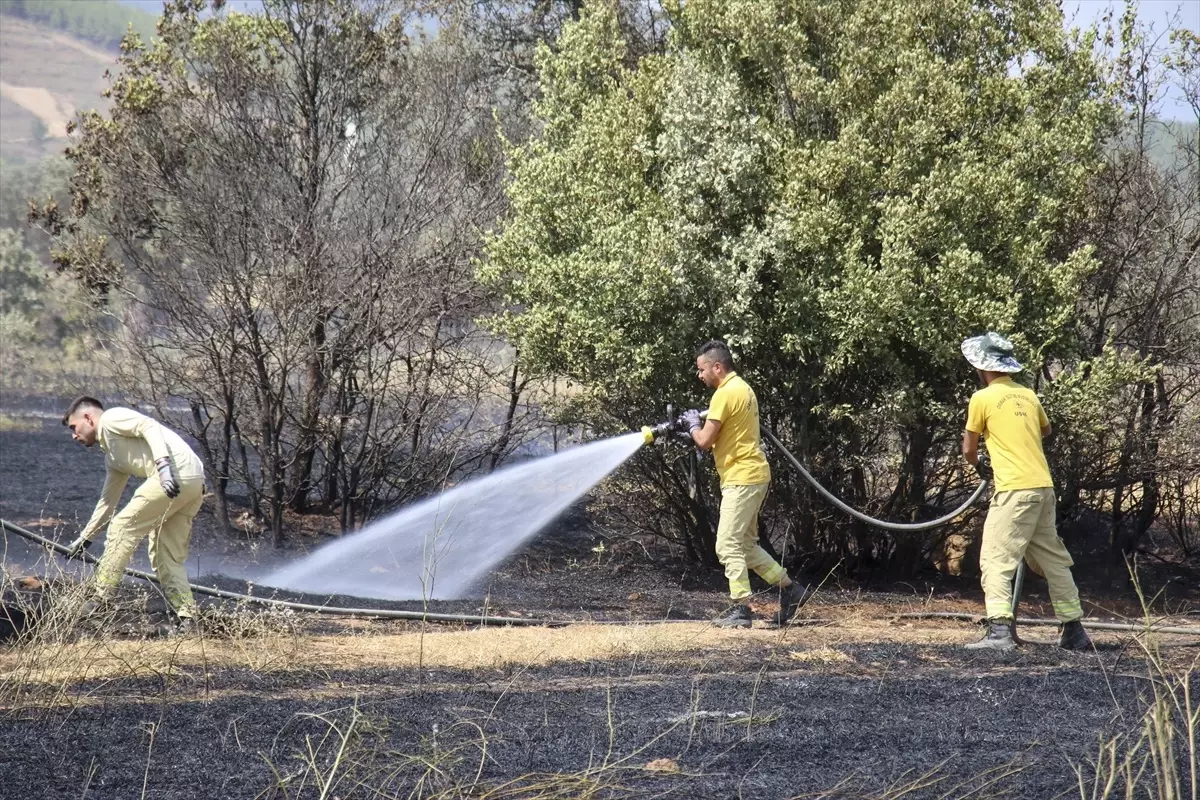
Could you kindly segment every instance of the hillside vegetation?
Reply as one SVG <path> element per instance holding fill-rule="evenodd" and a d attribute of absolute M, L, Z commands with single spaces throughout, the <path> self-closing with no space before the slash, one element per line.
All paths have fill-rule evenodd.
<path fill-rule="evenodd" d="M 154 34 L 156 16 L 112 0 L 0 0 L 0 14 L 32 22 L 112 50 L 116 49 L 129 27 L 147 39 Z"/>
<path fill-rule="evenodd" d="M 146 39 L 154 33 L 155 16 L 108 0 L 58 0 L 0 0 L 0 157 L 9 160 L 33 160 L 57 153 L 65 145 L 66 125 L 78 111 L 104 107 L 102 93 L 106 86 L 105 72 L 116 64 L 119 41 L 130 26 Z"/>

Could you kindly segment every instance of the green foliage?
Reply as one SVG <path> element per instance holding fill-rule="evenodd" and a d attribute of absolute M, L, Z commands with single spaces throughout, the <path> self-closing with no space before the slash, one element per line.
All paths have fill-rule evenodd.
<path fill-rule="evenodd" d="M 62 199 L 67 196 L 67 185 L 70 175 L 70 165 L 63 158 L 50 158 L 36 162 L 13 162 L 0 160 L 0 228 L 24 228 L 30 209 L 31 202 L 41 206 L 57 198 Z"/>
<path fill-rule="evenodd" d="M 966 2 L 896 2 L 885 3 L 689 2 L 679 16 L 669 52 L 627 69 L 613 11 L 604 3 L 589 5 L 580 23 L 564 33 L 558 53 L 541 53 L 543 97 L 536 110 L 546 129 L 540 139 L 512 152 L 512 219 L 491 242 L 482 278 L 504 290 L 515 310 L 492 324 L 517 342 L 530 365 L 577 379 L 600 400 L 634 400 L 625 420 L 685 391 L 691 346 L 713 336 L 725 337 L 753 371 L 775 389 L 764 401 L 776 414 L 847 402 L 852 416 L 892 389 L 913 413 L 929 404 L 928 385 L 945 401 L 959 400 L 966 372 L 956 349 L 961 337 L 988 328 L 1011 332 L 1036 364 L 1063 346 L 1078 285 L 1094 267 L 1088 249 L 1069 246 L 1064 233 L 1083 213 L 1086 183 L 1099 167 L 1099 144 L 1114 121 L 1113 105 L 1103 96 L 1087 44 L 1065 40 L 1058 10 L 1037 2 L 1008 2 L 989 12 Z"/>
<path fill-rule="evenodd" d="M 0 229 L 0 336 L 14 343 L 26 344 L 34 339 L 37 318 L 44 310 L 47 279 L 45 269 L 39 262 L 35 253 L 25 247 L 19 232 L 11 229 Z"/>
<path fill-rule="evenodd" d="M 58 30 L 103 46 L 115 49 L 130 28 L 148 40 L 155 33 L 155 16 L 112 0 L 0 0 L 0 14 L 10 15 Z"/>
<path fill-rule="evenodd" d="M 80 369 L 80 359 L 86 360 L 85 330 L 93 315 L 87 304 L 82 301 L 74 284 L 68 277 L 49 272 L 36 253 L 25 245 L 20 230 L 0 227 L 0 342 L 0 370 L 8 387 L 36 387 L 45 390 L 50 380 L 63 377 L 63 372 Z"/>
<path fill-rule="evenodd" d="M 906 441 L 913 473 L 921 473 L 929 441 L 940 430 L 957 429 L 974 377 L 957 350 L 961 338 L 990 328 L 1010 334 L 1035 370 L 1070 347 L 1075 296 L 1095 265 L 1091 250 L 1074 239 L 1074 229 L 1086 214 L 1088 181 L 1101 169 L 1102 144 L 1119 118 L 1092 50 L 1092 36 L 1071 40 L 1055 5 L 1026 0 L 981 5 L 964 0 L 820 2 L 813 0 L 694 0 L 677 12 L 667 51 L 629 65 L 611 4 L 591 3 L 554 50 L 540 53 L 543 135 L 510 153 L 512 215 L 490 243 L 480 278 L 503 291 L 512 309 L 489 323 L 518 346 L 529 368 L 575 379 L 585 389 L 576 412 L 597 425 L 637 425 L 669 399 L 700 405 L 705 397 L 691 370 L 692 348 L 713 336 L 728 340 L 757 390 L 768 420 L 808 452 L 823 451 L 835 476 L 856 462 L 840 451 L 855 441 L 875 440 L 877 456 Z"/>

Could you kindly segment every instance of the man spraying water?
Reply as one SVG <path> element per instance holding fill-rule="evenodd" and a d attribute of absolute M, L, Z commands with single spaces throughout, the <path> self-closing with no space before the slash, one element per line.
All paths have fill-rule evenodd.
<path fill-rule="evenodd" d="M 746 602 L 752 594 L 749 573 L 751 569 L 780 590 L 780 610 L 776 622 L 786 624 L 808 597 L 805 587 L 791 580 L 784 568 L 758 544 L 758 515 L 767 494 L 771 473 L 761 446 L 759 408 L 753 389 L 735 371 L 731 352 L 723 342 L 713 340 L 697 350 L 696 365 L 699 379 L 714 392 L 706 418 L 702 421 L 700 410 L 690 410 L 683 415 L 690 437 L 699 448 L 713 451 L 722 493 L 716 541 L 716 553 L 729 582 L 732 607 L 712 622 L 716 627 L 747 628 L 752 626 L 753 614 Z"/>

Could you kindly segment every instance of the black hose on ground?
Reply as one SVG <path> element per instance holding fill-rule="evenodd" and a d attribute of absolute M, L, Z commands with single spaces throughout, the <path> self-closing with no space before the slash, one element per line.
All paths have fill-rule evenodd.
<path fill-rule="evenodd" d="M 463 615 L 401 610 L 348 608 L 301 603 L 270 598 L 256 597 L 197 584 L 189 584 L 194 592 L 203 595 L 273 607 L 279 607 L 327 615 L 371 619 L 391 619 L 484 625 L 527 626 L 547 626 L 566 625 L 565 621 L 525 618 L 513 618 L 475 615 Z M 0 527 L 25 538 L 49 550 L 65 556 L 68 548 L 60 544 L 0 518 Z M 148 572 L 127 567 L 125 573 L 136 578 L 158 584 L 157 578 Z M 83 557 L 89 563 L 96 564 L 99 560 L 85 551 Z"/>
<path fill-rule="evenodd" d="M 246 595 L 197 584 L 189 584 L 195 592 L 219 598 L 328 615 L 372 619 L 402 619 L 406 620 L 508 626 L 563 626 L 582 623 L 578 621 L 528 618 L 513 618 L 448 614 L 382 609 L 362 609 L 315 605 Z M 27 530 L 1 518 L 0 529 L 7 530 L 58 554 L 66 556 L 67 549 L 64 545 Z M 963 612 L 918 612 L 895 615 L 901 619 L 942 618 L 980 622 L 981 616 Z M 1084 627 L 1099 630 L 1141 632 L 1148 630 L 1147 625 L 1083 621 Z M 1148 628 L 1155 633 L 1187 635 L 1200 637 L 1200 628 L 1170 627 L 1152 627 Z M 156 576 L 141 570 L 126 568 L 125 572 L 131 576 L 157 584 Z M 1059 625 L 1058 621 L 1051 619 L 1020 619 L 1020 624 L 1037 625 Z M 792 624 L 809 625 L 834 622 L 831 620 L 802 620 Z M 685 623 L 695 620 L 646 620 L 646 624 L 666 622 Z M 84 556 L 89 563 L 96 564 L 99 560 L 85 551 Z M 632 624 L 626 621 L 613 621 L 600 624 Z"/>
<path fill-rule="evenodd" d="M 808 482 L 824 497 L 836 507 L 845 513 L 872 526 L 888 530 L 903 532 L 911 532 L 922 531 L 937 527 L 953 520 L 972 506 L 982 497 L 989 484 L 987 480 L 981 481 L 974 493 L 957 509 L 936 519 L 915 523 L 899 523 L 876 519 L 853 508 L 823 487 L 800 462 L 769 429 L 763 427 L 762 432 L 783 454 Z"/>

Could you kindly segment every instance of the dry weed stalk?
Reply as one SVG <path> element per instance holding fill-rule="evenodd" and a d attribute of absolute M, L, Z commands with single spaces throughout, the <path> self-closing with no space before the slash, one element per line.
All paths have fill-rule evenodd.
<path fill-rule="evenodd" d="M 1154 630 L 1151 609 L 1155 598 L 1146 599 L 1137 576 L 1136 564 L 1128 565 L 1143 612 L 1145 630 L 1134 639 L 1145 658 L 1150 695 L 1144 697 L 1143 712 L 1136 730 L 1100 738 L 1096 757 L 1085 764 L 1073 765 L 1081 800 L 1131 800 L 1147 796 L 1157 800 L 1197 800 L 1200 789 L 1197 778 L 1200 767 L 1200 752 L 1197 747 L 1200 730 L 1200 698 L 1195 696 L 1194 685 L 1198 658 L 1185 666 L 1176 665 L 1163 655 L 1158 636 Z"/>

